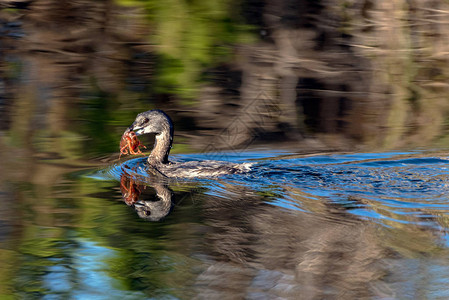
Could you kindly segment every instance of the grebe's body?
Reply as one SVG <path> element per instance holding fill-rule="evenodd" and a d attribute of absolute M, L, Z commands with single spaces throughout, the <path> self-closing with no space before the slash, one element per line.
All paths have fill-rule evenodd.
<path fill-rule="evenodd" d="M 226 174 L 234 174 L 249 171 L 251 164 L 247 163 L 241 164 L 217 161 L 200 161 L 178 162 L 170 162 L 168 158 L 171 148 L 173 140 L 173 124 L 169 116 L 161 110 L 150 110 L 145 112 L 138 114 L 134 122 L 125 132 L 125 134 L 133 132 L 138 136 L 149 133 L 155 133 L 155 144 L 147 160 L 148 166 L 148 172 L 167 177 L 183 177 L 190 178 L 218 176 Z"/>

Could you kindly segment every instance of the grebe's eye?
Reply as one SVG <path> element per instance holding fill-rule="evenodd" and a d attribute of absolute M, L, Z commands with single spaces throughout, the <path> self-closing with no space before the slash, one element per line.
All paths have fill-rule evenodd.
<path fill-rule="evenodd" d="M 147 124 L 149 121 L 149 119 L 148 118 L 144 118 L 141 123 L 143 124 Z"/>

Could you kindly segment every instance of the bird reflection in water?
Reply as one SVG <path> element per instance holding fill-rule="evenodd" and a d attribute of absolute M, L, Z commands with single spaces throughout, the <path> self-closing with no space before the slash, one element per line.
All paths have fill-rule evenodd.
<path fill-rule="evenodd" d="M 128 206 L 132 206 L 137 213 L 139 217 L 146 220 L 155 222 L 160 221 L 168 215 L 173 207 L 172 200 L 172 193 L 168 186 L 162 182 L 155 181 L 149 182 L 148 180 L 144 182 L 135 178 L 122 169 L 123 171 L 120 182 L 120 188 L 123 200 Z M 156 198 L 147 188 L 149 184 L 156 192 Z"/>

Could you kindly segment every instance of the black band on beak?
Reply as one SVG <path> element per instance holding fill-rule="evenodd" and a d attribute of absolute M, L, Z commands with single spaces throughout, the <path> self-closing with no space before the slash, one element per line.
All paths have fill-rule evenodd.
<path fill-rule="evenodd" d="M 125 132 L 130 132 L 134 130 L 134 124 L 131 125 L 131 126 L 127 128 Z"/>

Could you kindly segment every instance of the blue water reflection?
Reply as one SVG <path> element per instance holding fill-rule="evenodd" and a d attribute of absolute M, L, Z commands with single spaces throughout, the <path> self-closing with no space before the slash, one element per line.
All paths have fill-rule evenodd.
<path fill-rule="evenodd" d="M 75 299 L 141 299 L 145 298 L 145 294 L 141 292 L 126 291 L 126 287 L 118 280 L 111 276 L 110 271 L 111 266 L 107 262 L 118 254 L 114 250 L 98 245 L 98 243 L 81 238 L 76 239 L 77 248 L 72 250 L 72 260 L 70 264 L 60 259 L 51 259 L 55 264 L 47 268 L 46 273 L 43 277 L 43 283 L 48 292 L 42 299 L 60 299 L 60 297 Z"/>

